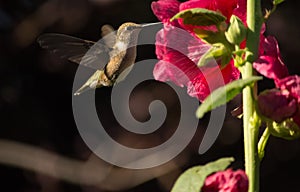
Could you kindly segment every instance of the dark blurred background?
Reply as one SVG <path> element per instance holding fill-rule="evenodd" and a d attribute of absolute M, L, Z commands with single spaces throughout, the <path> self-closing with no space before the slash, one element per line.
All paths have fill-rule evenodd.
<path fill-rule="evenodd" d="M 41 34 L 47 32 L 56 32 L 96 41 L 100 38 L 100 27 L 104 24 L 110 24 L 116 28 L 123 23 L 129 21 L 140 23 L 157 22 L 156 18 L 151 11 L 151 0 L 17 0 L 1 0 L 0 5 L 0 132 L 0 139 L 19 142 L 50 151 L 61 156 L 83 161 L 87 161 L 91 153 L 80 137 L 73 118 L 72 105 L 72 85 L 77 66 L 50 53 L 40 48 L 36 42 L 36 38 Z M 125 187 L 118 191 L 168 191 L 179 173 L 191 166 L 204 163 L 225 156 L 235 156 L 234 168 L 243 168 L 243 150 L 241 121 L 228 115 L 221 133 L 217 141 L 209 151 L 201 156 L 196 153 L 207 122 L 204 118 L 200 123 L 199 130 L 191 143 L 187 148 L 177 159 L 175 168 L 169 170 L 162 168 L 162 174 L 150 176 L 140 184 Z M 277 139 L 272 137 L 266 148 L 266 155 L 261 165 L 261 191 L 299 191 L 300 169 L 300 142 Z M 275 35 L 278 40 L 284 62 L 288 65 L 291 74 L 300 74 L 299 60 L 300 48 L 300 29 L 299 25 L 300 11 L 300 1 L 288 1 L 281 4 L 267 23 L 267 34 Z M 37 191 L 86 192 L 108 191 L 105 185 L 93 186 L 82 184 L 74 184 L 38 173 L 0 164 L 0 191 L 33 192 Z M 104 88 L 97 91 L 97 98 L 96 102 L 103 111 L 107 110 L 107 116 L 102 118 L 111 126 L 107 128 L 111 135 L 116 135 L 126 144 L 133 147 L 150 146 L 165 141 L 174 131 L 171 125 L 148 137 L 149 141 L 144 143 L 135 136 L 127 137 L 113 121 L 109 106 L 111 88 Z M 171 90 L 156 97 L 166 100 L 171 113 L 169 121 L 173 122 L 179 110 Z M 145 100 L 136 98 L 138 92 L 132 96 L 131 105 L 136 107 L 133 111 L 137 119 L 146 120 L 148 115 L 138 116 L 142 114 L 139 110 L 146 110 Z M 165 84 L 152 82 L 139 86 L 140 91 L 145 94 L 160 92 L 168 89 Z M 153 45 L 139 48 L 137 60 L 155 58 Z M 121 170 L 122 176 L 108 178 L 109 182 L 130 177 L 133 175 L 127 175 Z M 228 110 L 232 109 L 239 105 L 239 98 L 229 104 Z M 271 81 L 266 80 L 259 85 L 264 88 L 273 86 Z M 270 8 L 270 0 L 264 0 L 262 6 Z"/>

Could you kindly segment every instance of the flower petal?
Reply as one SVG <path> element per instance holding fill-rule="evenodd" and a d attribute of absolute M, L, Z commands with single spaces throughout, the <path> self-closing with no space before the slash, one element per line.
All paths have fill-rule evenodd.
<path fill-rule="evenodd" d="M 289 76 L 276 82 L 277 87 L 278 87 L 282 90 L 288 90 L 292 96 L 293 97 L 297 100 L 297 101 L 300 106 L 300 76 L 295 75 L 293 76 Z"/>
<path fill-rule="evenodd" d="M 245 25 L 246 23 L 246 16 L 247 10 L 246 5 L 247 7 L 247 1 L 245 0 L 238 0 L 237 3 L 237 7 L 234 9 L 232 14 L 237 16 L 238 17 L 242 20 Z"/>
<path fill-rule="evenodd" d="M 202 55 L 206 53 L 210 48 L 211 46 L 202 42 L 202 41 L 185 30 L 172 25 L 168 25 L 166 24 L 163 29 L 158 32 L 156 36 L 156 53 L 158 57 L 158 59 L 163 59 L 165 54 L 166 54 L 170 51 L 174 50 L 179 52 L 186 56 L 196 63 L 198 63 L 198 62 Z"/>
<path fill-rule="evenodd" d="M 244 171 L 240 170 L 234 171 L 230 169 L 226 170 L 217 172 L 207 177 L 201 191 L 204 192 L 247 192 L 248 190 L 248 179 Z"/>
<path fill-rule="evenodd" d="M 276 81 L 285 77 L 288 76 L 288 70 L 284 63 L 282 62 L 279 49 L 278 44 L 275 38 L 270 36 L 267 37 L 263 39 L 265 40 L 262 42 L 263 51 L 264 53 L 253 63 L 253 67 L 261 74 L 268 78 L 274 79 Z"/>
<path fill-rule="evenodd" d="M 202 8 L 211 9 L 211 3 L 212 5 L 211 1 L 201 0 L 192 0 L 188 1 L 181 3 L 180 8 L 179 6 L 180 11 L 181 11 L 194 8 Z"/>
<path fill-rule="evenodd" d="M 164 82 L 171 81 L 177 85 L 181 87 L 182 87 L 188 83 L 189 81 L 188 77 L 185 75 L 183 71 L 182 71 L 173 64 L 162 60 L 156 64 L 154 69 L 153 72 L 154 77 L 156 80 Z"/>
<path fill-rule="evenodd" d="M 179 6 L 180 11 L 194 8 L 203 8 L 215 11 L 218 11 L 222 13 L 227 18 L 228 22 L 235 8 L 237 8 L 237 0 L 213 0 L 209 1 L 205 0 L 191 0 L 183 3 L 181 3 L 180 8 Z"/>
<path fill-rule="evenodd" d="M 289 95 L 288 91 L 283 91 L 275 89 L 271 89 L 261 93 L 258 97 L 258 107 L 261 114 L 277 122 L 278 123 L 280 123 L 285 120 L 285 119 L 290 118 L 296 113 L 297 109 L 297 104 L 296 100 Z"/>
<path fill-rule="evenodd" d="M 181 71 L 190 79 L 195 78 L 200 71 L 196 64 L 204 53 L 210 48 L 210 46 L 201 42 L 200 40 L 191 35 L 186 31 L 182 29 L 169 25 L 165 25 L 163 29 L 158 32 L 156 38 L 156 52 L 157 58 L 165 62 L 160 62 L 160 66 L 155 69 L 156 78 L 162 80 L 167 78 L 158 78 L 162 77 L 158 69 L 166 71 L 170 71 L 166 74 L 170 74 L 172 70 L 173 71 L 178 71 L 177 68 Z M 180 77 L 176 84 L 187 85 L 187 81 L 181 81 Z M 174 67 L 169 67 L 170 63 L 174 65 Z M 162 65 L 165 63 L 166 67 L 162 67 Z M 173 77 L 169 77 L 170 80 L 174 79 Z M 179 74 L 178 72 L 175 74 Z"/>
<path fill-rule="evenodd" d="M 275 80 L 280 79 L 288 75 L 287 69 L 282 62 L 282 61 L 277 59 L 277 58 L 269 56 L 260 56 L 258 60 L 257 60 L 253 63 L 253 67 L 261 74 L 268 78 L 273 79 Z"/>
<path fill-rule="evenodd" d="M 151 7 L 154 13 L 157 17 L 158 19 L 164 23 L 169 23 L 171 18 L 176 14 L 179 12 L 179 8 L 180 2 L 176 0 L 160 0 L 156 2 L 152 2 Z"/>
<path fill-rule="evenodd" d="M 197 97 L 200 101 L 203 101 L 211 92 L 220 87 L 223 86 L 228 83 L 239 78 L 240 74 L 239 69 L 235 68 L 233 62 L 231 62 L 227 65 L 221 70 L 219 65 L 212 67 L 202 68 L 200 69 L 201 73 L 197 73 L 199 74 L 192 80 L 188 83 L 188 94 L 193 97 Z"/>
<path fill-rule="evenodd" d="M 276 41 L 275 37 L 271 36 L 267 36 L 264 40 L 265 41 L 263 45 L 263 48 L 265 52 L 265 56 L 266 55 L 277 57 L 280 55 L 280 52 L 277 40 Z"/>
<path fill-rule="evenodd" d="M 212 10 L 219 11 L 226 17 L 227 17 L 227 21 L 229 21 L 231 16 L 232 15 L 234 10 L 238 7 L 238 0 L 215 0 L 214 7 L 214 9 Z"/>

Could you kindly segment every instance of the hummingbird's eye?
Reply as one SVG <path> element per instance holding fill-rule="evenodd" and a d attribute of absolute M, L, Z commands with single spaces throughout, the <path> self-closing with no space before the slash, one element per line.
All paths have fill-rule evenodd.
<path fill-rule="evenodd" d="M 139 28 L 141 27 L 137 26 L 131 25 L 133 26 L 128 26 L 124 29 L 129 30 L 134 30 Z"/>
<path fill-rule="evenodd" d="M 132 26 L 128 26 L 124 29 L 129 30 L 133 30 L 135 28 Z"/>

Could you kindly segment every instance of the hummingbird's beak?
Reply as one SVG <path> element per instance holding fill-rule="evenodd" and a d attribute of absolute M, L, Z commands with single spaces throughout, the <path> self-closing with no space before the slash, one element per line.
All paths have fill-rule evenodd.
<path fill-rule="evenodd" d="M 156 23 L 151 23 L 141 24 L 141 27 L 147 27 L 157 25 L 162 24 L 162 22 L 154 22 Z"/>

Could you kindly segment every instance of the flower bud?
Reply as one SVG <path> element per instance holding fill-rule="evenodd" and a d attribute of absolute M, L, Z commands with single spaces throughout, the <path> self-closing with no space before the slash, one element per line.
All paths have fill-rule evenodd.
<path fill-rule="evenodd" d="M 300 137 L 300 129 L 298 125 L 291 119 L 286 119 L 286 120 L 280 123 L 274 122 L 276 121 L 270 122 L 267 123 L 267 124 L 271 134 L 274 136 L 289 140 L 291 140 L 296 139 Z"/>
<path fill-rule="evenodd" d="M 261 93 L 258 97 L 257 103 L 260 114 L 278 123 L 280 123 L 286 119 L 292 117 L 297 111 L 297 103 L 295 99 L 290 96 L 289 92 L 288 92 L 284 90 L 283 91 L 275 89 L 270 89 L 272 90 L 267 90 Z"/>
<path fill-rule="evenodd" d="M 232 15 L 230 19 L 230 24 L 226 32 L 225 33 L 226 38 L 229 42 L 233 44 L 238 45 L 245 39 L 247 32 L 247 30 L 243 23 L 237 16 L 233 15 Z"/>
<path fill-rule="evenodd" d="M 213 192 L 217 191 L 228 192 L 247 192 L 248 190 L 248 179 L 246 173 L 242 170 L 233 171 L 232 169 L 228 169 L 226 170 L 217 172 L 207 177 L 201 191 L 204 192 Z"/>

